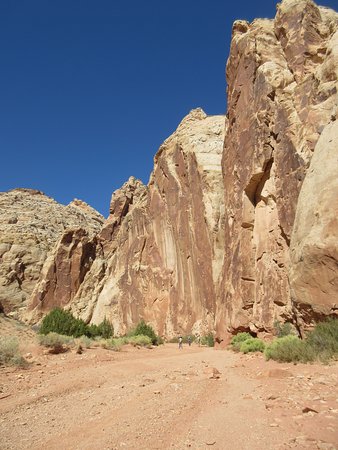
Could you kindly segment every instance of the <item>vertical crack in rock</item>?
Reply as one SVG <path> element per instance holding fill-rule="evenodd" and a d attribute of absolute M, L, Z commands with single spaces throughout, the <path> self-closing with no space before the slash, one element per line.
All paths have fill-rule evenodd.
<path fill-rule="evenodd" d="M 257 203 L 262 200 L 266 202 L 268 200 L 264 197 L 262 197 L 262 193 L 264 186 L 266 182 L 270 177 L 270 173 L 273 162 L 273 158 L 270 158 L 264 165 L 262 172 L 254 174 L 251 178 L 247 187 L 243 190 L 254 207 L 256 207 Z"/>

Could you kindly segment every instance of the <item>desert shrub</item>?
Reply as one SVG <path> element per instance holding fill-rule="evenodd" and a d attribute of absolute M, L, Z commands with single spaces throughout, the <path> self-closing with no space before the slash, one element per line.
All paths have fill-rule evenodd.
<path fill-rule="evenodd" d="M 201 337 L 201 344 L 210 347 L 214 347 L 214 337 L 212 333 L 210 333 L 206 335 Z"/>
<path fill-rule="evenodd" d="M 97 325 L 92 324 L 88 325 L 81 319 L 75 318 L 71 313 L 60 308 L 56 308 L 46 315 L 42 321 L 39 331 L 40 334 L 46 335 L 51 332 L 57 333 L 58 334 L 76 337 L 87 336 L 91 338 L 98 336 L 100 336 L 106 339 L 113 336 L 113 325 L 105 318 L 101 324 Z"/>
<path fill-rule="evenodd" d="M 188 344 L 188 340 L 190 336 L 191 342 L 197 341 L 195 340 L 197 339 L 195 335 L 185 335 L 181 337 L 184 344 Z M 178 343 L 179 336 L 175 336 L 169 340 L 169 343 Z"/>
<path fill-rule="evenodd" d="M 86 334 L 87 336 L 92 338 L 99 337 L 106 339 L 107 339 L 114 336 L 114 330 L 113 326 L 109 320 L 105 318 L 99 325 L 93 324 L 87 325 Z"/>
<path fill-rule="evenodd" d="M 63 335 L 53 332 L 51 332 L 45 335 L 44 334 L 38 335 L 38 340 L 40 345 L 50 348 L 52 353 L 56 354 L 66 352 L 70 347 L 74 345 L 74 340 L 69 336 Z"/>
<path fill-rule="evenodd" d="M 150 337 L 145 335 L 135 335 L 137 336 L 132 336 L 128 338 L 128 341 L 131 345 L 136 346 L 144 346 L 146 347 L 151 345 L 152 343 L 152 341 Z"/>
<path fill-rule="evenodd" d="M 109 344 L 107 340 L 102 338 L 96 337 L 94 341 L 94 346 L 97 347 L 101 347 L 105 349 L 109 349 Z"/>
<path fill-rule="evenodd" d="M 103 338 L 107 339 L 113 336 L 114 334 L 114 329 L 112 324 L 105 318 L 97 327 L 98 335 L 103 337 Z"/>
<path fill-rule="evenodd" d="M 158 335 L 157 336 L 157 345 L 163 345 L 165 342 L 163 337 Z"/>
<path fill-rule="evenodd" d="M 255 352 L 264 352 L 265 347 L 265 343 L 261 340 L 257 338 L 250 338 L 240 343 L 240 351 L 244 353 Z"/>
<path fill-rule="evenodd" d="M 317 355 L 318 359 L 327 360 L 338 356 L 338 319 L 328 319 L 327 321 L 323 322 L 317 324 L 313 331 L 308 334 L 306 338 L 306 342 L 307 346 L 310 346 Z"/>
<path fill-rule="evenodd" d="M 0 337 L 0 365 L 14 365 L 18 366 L 23 367 L 27 365 L 27 361 L 21 356 L 19 349 L 19 344 L 17 338 L 12 336 L 7 336 L 9 337 L 3 336 L 5 337 Z"/>
<path fill-rule="evenodd" d="M 99 331 L 98 325 L 92 324 L 88 325 L 87 324 L 87 329 L 86 336 L 88 336 L 90 338 L 95 338 L 99 336 L 100 336 Z"/>
<path fill-rule="evenodd" d="M 78 337 L 82 336 L 87 334 L 87 326 L 84 321 L 80 319 L 76 319 L 69 311 L 65 311 L 60 308 L 55 308 L 43 318 L 39 331 L 40 334 L 45 335 L 52 332 L 63 335 Z"/>
<path fill-rule="evenodd" d="M 293 327 L 291 323 L 289 322 L 282 323 L 278 321 L 275 321 L 274 323 L 274 327 L 276 336 L 280 338 L 281 337 L 287 336 L 293 334 Z"/>
<path fill-rule="evenodd" d="M 146 324 L 144 320 L 141 320 L 136 327 L 136 328 L 129 333 L 128 336 L 132 337 L 133 336 L 139 336 L 137 335 L 147 336 L 150 338 L 153 345 L 158 345 L 159 343 L 159 338 L 156 334 L 154 330 L 151 326 L 151 325 Z"/>
<path fill-rule="evenodd" d="M 338 319 L 330 319 L 328 320 L 317 324 L 313 331 L 312 331 L 307 335 L 306 339 L 302 340 L 293 335 L 286 336 L 276 339 L 266 347 L 265 352 L 266 359 L 273 359 L 282 362 L 311 362 L 317 360 L 324 362 L 328 362 L 329 360 L 338 356 Z"/>
<path fill-rule="evenodd" d="M 266 346 L 265 351 L 265 356 L 267 360 L 272 359 L 281 362 L 291 362 L 304 361 L 304 359 L 313 360 L 309 352 L 306 351 L 304 342 L 297 337 L 293 335 L 289 335 L 276 339 Z M 308 354 L 308 357 L 305 356 Z"/>
<path fill-rule="evenodd" d="M 111 338 L 109 339 L 101 339 L 97 341 L 98 345 L 103 348 L 108 350 L 119 351 L 120 351 L 123 346 L 126 342 L 124 338 Z"/>
<path fill-rule="evenodd" d="M 196 337 L 193 335 L 187 335 L 182 337 L 183 341 L 184 344 L 188 344 L 189 338 L 190 336 L 190 339 L 191 343 L 195 341 Z"/>
<path fill-rule="evenodd" d="M 112 349 L 114 351 L 120 351 L 122 348 L 126 343 L 124 339 L 120 338 L 113 338 L 108 340 L 110 344 L 110 349 Z"/>
<path fill-rule="evenodd" d="M 77 344 L 80 345 L 85 348 L 90 348 L 92 346 L 93 342 L 93 340 L 87 336 L 85 335 L 84 335 L 79 338 L 78 339 Z"/>
<path fill-rule="evenodd" d="M 247 332 L 241 332 L 232 337 L 231 341 L 231 345 L 235 344 L 239 342 L 243 342 L 248 339 L 250 339 L 253 337 Z"/>
<path fill-rule="evenodd" d="M 232 337 L 230 344 L 231 344 L 233 350 L 238 352 L 240 349 L 242 343 L 248 340 L 252 340 L 254 338 L 247 332 L 241 332 L 236 335 Z"/>

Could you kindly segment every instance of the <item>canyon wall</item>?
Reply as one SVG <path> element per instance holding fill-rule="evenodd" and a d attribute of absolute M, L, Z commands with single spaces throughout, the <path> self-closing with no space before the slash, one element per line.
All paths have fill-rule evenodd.
<path fill-rule="evenodd" d="M 11 313 L 16 317 L 21 318 L 25 316 L 31 295 L 38 281 L 41 277 L 41 272 L 46 260 L 66 230 L 83 226 L 92 237 L 100 230 L 104 219 L 98 212 L 80 200 L 75 200 L 67 206 L 61 205 L 38 190 L 26 189 L 15 189 L 8 192 L 0 193 L 0 301 L 6 313 Z M 59 302 L 56 298 L 55 303 Z"/>
<path fill-rule="evenodd" d="M 113 194 L 109 217 L 98 238 L 101 254 L 95 261 L 70 307 L 73 313 L 87 321 L 98 323 L 106 317 L 112 321 L 115 331 L 122 334 L 142 318 L 151 323 L 161 335 L 171 336 L 177 333 L 190 331 L 200 333 L 213 329 L 217 285 L 223 262 L 223 196 L 221 164 L 226 119 L 222 116 L 208 116 L 200 109 L 192 111 L 181 123 L 175 133 L 164 142 L 155 157 L 155 166 L 147 187 L 133 177 L 119 190 Z"/>
<path fill-rule="evenodd" d="M 316 303 L 315 295 L 304 297 L 300 286 L 307 282 L 304 278 L 304 268 L 315 253 L 300 250 L 298 239 L 305 241 L 309 227 L 302 218 L 309 205 L 306 200 L 297 201 L 304 180 L 311 176 L 309 168 L 313 153 L 319 153 L 315 160 L 316 172 L 322 172 L 327 149 L 320 151 L 316 143 L 323 149 L 329 135 L 336 143 L 331 145 L 331 162 L 337 161 L 337 137 L 331 123 L 337 119 L 337 14 L 330 10 L 318 7 L 310 0 L 284 0 L 278 6 L 275 20 L 255 20 L 252 24 L 240 20 L 234 23 L 230 55 L 227 65 L 229 127 L 226 134 L 222 164 L 225 183 L 225 262 L 217 299 L 216 322 L 217 334 L 221 336 L 237 330 L 249 330 L 253 332 L 272 331 L 275 320 L 303 321 L 301 303 L 306 302 L 310 310 Z M 302 197 L 312 197 L 312 205 L 321 199 L 314 181 L 306 181 L 307 191 Z M 337 186 L 331 181 L 328 187 L 332 199 L 337 196 Z M 292 276 L 289 280 L 291 238 L 295 249 L 292 254 Z M 296 267 L 296 259 L 304 258 L 302 276 Z M 327 244 L 337 250 L 333 236 L 327 239 Z M 330 262 L 337 273 L 337 257 Z M 335 303 L 334 298 L 327 295 L 326 303 Z M 295 235 L 293 229 L 296 213 L 298 218 Z M 337 293 L 337 286 L 330 288 L 330 294 Z M 308 323 L 312 313 L 303 322 Z M 328 195 L 325 208 L 329 206 Z M 319 237 L 322 246 L 326 243 Z M 312 267 L 321 264 L 318 260 Z M 323 278 L 321 286 L 326 283 Z"/>
<path fill-rule="evenodd" d="M 63 306 L 87 322 L 98 323 L 105 318 L 112 320 L 116 333 L 123 334 L 142 318 L 151 323 L 159 334 L 169 337 L 182 333 L 205 334 L 212 330 L 220 341 L 241 330 L 247 330 L 257 334 L 273 332 L 275 321 L 292 321 L 300 332 L 326 316 L 338 313 L 338 222 L 338 148 L 337 110 L 338 100 L 338 15 L 333 10 L 316 6 L 311 0 L 284 0 L 278 5 L 275 20 L 236 21 L 233 26 L 230 54 L 227 64 L 228 112 L 226 116 L 208 116 L 200 109 L 193 110 L 186 116 L 173 134 L 161 146 L 154 160 L 154 167 L 148 186 L 132 177 L 113 194 L 107 221 L 80 200 L 64 208 L 39 192 L 16 190 L 0 195 L 0 301 L 6 308 L 20 310 L 19 316 L 35 323 L 54 306 Z"/>

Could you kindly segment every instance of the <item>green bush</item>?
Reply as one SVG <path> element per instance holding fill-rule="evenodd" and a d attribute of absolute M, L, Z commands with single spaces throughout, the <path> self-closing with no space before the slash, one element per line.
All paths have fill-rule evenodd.
<path fill-rule="evenodd" d="M 157 336 L 157 345 L 163 345 L 165 342 L 163 337 L 158 335 Z"/>
<path fill-rule="evenodd" d="M 131 345 L 136 346 L 142 346 L 149 347 L 152 343 L 152 341 L 150 337 L 145 335 L 135 335 L 137 336 L 132 336 L 128 338 L 128 341 Z"/>
<path fill-rule="evenodd" d="M 97 325 L 92 324 L 88 326 L 82 319 L 76 319 L 71 313 L 60 308 L 56 308 L 46 315 L 42 321 L 39 331 L 40 334 L 46 335 L 51 332 L 53 332 L 62 335 L 77 337 L 86 336 L 92 338 L 100 336 L 106 339 L 113 336 L 113 325 L 105 318 L 101 324 Z"/>
<path fill-rule="evenodd" d="M 124 344 L 125 346 L 126 342 L 125 338 L 111 338 L 109 339 L 101 339 L 97 341 L 98 345 L 103 348 L 108 350 L 119 351 L 120 351 Z"/>
<path fill-rule="evenodd" d="M 205 345 L 209 347 L 214 347 L 214 337 L 212 333 L 210 332 L 208 335 L 204 336 L 201 337 L 201 345 Z"/>
<path fill-rule="evenodd" d="M 87 325 L 87 331 L 86 336 L 88 336 L 90 338 L 95 338 L 101 335 L 99 333 L 99 329 L 98 325 L 92 324 L 89 325 Z"/>
<path fill-rule="evenodd" d="M 274 323 L 274 327 L 276 335 L 278 338 L 286 336 L 293 334 L 293 327 L 291 323 L 289 322 L 282 323 L 278 321 L 275 321 Z"/>
<path fill-rule="evenodd" d="M 246 353 L 253 352 L 264 352 L 265 347 L 265 343 L 261 340 L 257 338 L 250 338 L 240 343 L 240 351 L 246 354 Z"/>
<path fill-rule="evenodd" d="M 254 338 L 247 332 L 241 332 L 236 335 L 232 337 L 230 344 L 231 344 L 233 350 L 238 352 L 240 349 L 242 343 L 248 340 L 252 340 Z"/>
<path fill-rule="evenodd" d="M 19 345 L 18 341 L 16 337 L 11 336 L 5 337 L 0 337 L 0 365 L 14 365 L 24 367 L 27 365 L 27 361 L 21 356 L 19 349 Z"/>
<path fill-rule="evenodd" d="M 263 352 L 265 348 L 265 344 L 262 340 L 253 337 L 250 333 L 246 332 L 241 332 L 234 336 L 233 336 L 230 343 L 234 351 L 246 353 L 253 352 Z"/>
<path fill-rule="evenodd" d="M 107 339 L 113 336 L 114 334 L 114 329 L 112 324 L 105 318 L 97 327 L 97 335 L 101 336 L 106 339 Z"/>
<path fill-rule="evenodd" d="M 247 332 L 241 332 L 232 337 L 231 341 L 231 345 L 236 344 L 239 342 L 243 342 L 247 340 L 247 339 L 251 339 L 253 337 Z"/>
<path fill-rule="evenodd" d="M 38 335 L 38 340 L 40 345 L 50 348 L 52 353 L 56 354 L 61 353 L 68 351 L 70 347 L 74 345 L 74 340 L 69 336 L 63 335 L 53 332 L 51 332 L 45 335 Z"/>
<path fill-rule="evenodd" d="M 293 335 L 289 335 L 276 339 L 266 346 L 265 351 L 265 356 L 267 360 L 272 359 L 281 362 L 298 362 L 303 361 L 306 359 L 309 361 L 313 360 L 309 352 L 307 358 L 306 356 L 307 352 L 305 348 L 305 343 L 297 337 Z"/>
<path fill-rule="evenodd" d="M 317 324 L 313 331 L 310 332 L 307 337 L 306 340 L 307 345 L 312 347 L 313 350 L 318 354 L 319 358 L 325 360 L 333 358 L 338 356 L 338 319 L 328 319 L 327 321 L 323 322 Z"/>
<path fill-rule="evenodd" d="M 83 335 L 87 335 L 87 326 L 84 321 L 80 319 L 76 319 L 69 311 L 65 311 L 60 308 L 55 308 L 43 318 L 39 331 L 40 334 L 46 335 L 51 332 L 57 333 L 57 334 L 70 336 L 79 337 Z"/>
<path fill-rule="evenodd" d="M 184 344 L 188 344 L 189 340 L 190 337 L 190 341 L 192 344 L 195 340 L 197 338 L 193 335 L 187 335 L 182 337 L 183 341 Z"/>
<path fill-rule="evenodd" d="M 188 344 L 188 340 L 190 336 L 191 342 L 191 343 L 195 342 L 197 338 L 195 337 L 197 336 L 190 334 L 192 335 L 186 335 L 182 336 L 182 340 L 184 344 Z M 178 343 L 178 336 L 175 336 L 169 340 L 169 343 Z"/>
<path fill-rule="evenodd" d="M 153 345 L 158 345 L 159 343 L 159 338 L 156 334 L 154 330 L 150 325 L 146 324 L 144 320 L 141 320 L 136 327 L 136 328 L 129 333 L 128 336 L 136 336 L 140 335 L 147 336 L 150 338 Z"/>
<path fill-rule="evenodd" d="M 307 335 L 306 339 L 302 340 L 293 335 L 286 336 L 276 339 L 266 347 L 265 352 L 266 359 L 273 359 L 282 362 L 311 362 L 317 360 L 324 362 L 328 362 L 330 359 L 338 357 L 338 319 L 330 319 L 325 322 L 318 323 L 314 329 Z"/>
<path fill-rule="evenodd" d="M 87 336 L 85 335 L 84 335 L 77 339 L 77 344 L 80 345 L 85 348 L 90 348 L 93 344 L 93 340 Z"/>
<path fill-rule="evenodd" d="M 108 341 L 110 345 L 110 349 L 114 351 L 120 351 L 122 348 L 124 344 L 125 346 L 125 342 L 123 339 L 119 338 L 111 338 L 113 339 L 109 339 Z"/>

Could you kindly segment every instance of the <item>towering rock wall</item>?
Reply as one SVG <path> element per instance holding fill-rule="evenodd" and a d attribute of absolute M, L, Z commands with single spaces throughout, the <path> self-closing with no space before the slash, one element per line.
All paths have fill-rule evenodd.
<path fill-rule="evenodd" d="M 154 169 L 147 187 L 133 177 L 112 196 L 109 218 L 102 224 L 102 218 L 79 201 L 67 207 L 58 206 L 40 193 L 14 192 L 0 195 L 0 205 L 10 206 L 0 220 L 1 241 L 0 246 L 0 301 L 27 304 L 26 298 L 30 295 L 28 319 L 35 321 L 54 306 L 64 306 L 87 322 L 100 323 L 105 317 L 111 320 L 117 333 L 123 333 L 142 318 L 151 323 L 159 333 L 169 337 L 177 333 L 204 333 L 214 330 L 219 338 L 238 331 L 271 332 L 275 320 L 292 320 L 301 330 L 324 316 L 337 313 L 338 278 L 337 223 L 338 206 L 337 163 L 338 15 L 334 11 L 316 6 L 311 0 L 284 0 L 278 6 L 275 20 L 236 21 L 234 25 L 229 59 L 227 64 L 228 116 L 208 116 L 200 109 L 192 111 L 160 148 L 155 158 Z M 68 207 L 70 216 L 60 221 Z"/>
<path fill-rule="evenodd" d="M 265 330 L 270 331 L 276 319 L 291 319 L 298 314 L 297 304 L 302 301 L 294 263 L 291 287 L 294 293 L 291 297 L 289 284 L 290 254 L 289 250 L 296 210 L 299 218 L 304 216 L 301 210 L 308 208 L 304 202 L 298 205 L 298 196 L 319 137 L 336 117 L 337 95 L 337 14 L 330 10 L 318 7 L 310 0 L 284 0 L 278 7 L 275 20 L 256 20 L 251 24 L 240 20 L 234 24 L 230 56 L 227 64 L 229 128 L 226 135 L 222 165 L 225 183 L 226 220 L 225 225 L 225 261 L 216 314 L 216 325 L 218 334 L 223 335 L 228 331 L 245 329 L 257 332 Z M 301 231 L 297 229 L 293 246 L 297 248 L 299 235 L 307 232 L 298 221 Z M 314 164 L 320 164 L 319 156 Z M 295 251 L 293 260 L 298 258 Z M 337 195 L 337 189 L 331 195 Z M 313 296 L 311 302 L 317 302 Z M 330 189 L 335 189 L 332 182 Z"/>
<path fill-rule="evenodd" d="M 155 166 L 147 188 L 133 178 L 114 194 L 111 203 L 111 213 L 99 237 L 102 254 L 94 263 L 71 306 L 73 312 L 87 320 L 97 323 L 107 316 L 113 323 L 116 331 L 122 333 L 142 318 L 152 323 L 159 333 L 169 336 L 179 332 L 205 332 L 213 329 L 216 294 L 215 290 L 223 263 L 223 236 L 222 223 L 224 210 L 221 165 L 225 119 L 221 116 L 208 117 L 201 109 L 191 112 L 182 122 L 175 133 L 164 142 L 155 157 Z"/>
<path fill-rule="evenodd" d="M 295 221 L 291 242 L 291 259 L 290 276 L 291 296 L 296 312 L 296 317 L 300 330 L 329 315 L 338 314 L 338 175 L 338 121 L 334 121 L 325 127 L 316 145 L 309 169 L 302 186 L 297 206 Z"/>
<path fill-rule="evenodd" d="M 46 259 L 65 231 L 72 228 L 84 227 L 92 237 L 100 230 L 104 218 L 92 208 L 79 200 L 75 200 L 67 206 L 61 205 L 39 191 L 28 189 L 16 189 L 11 191 L 0 194 L 0 301 L 6 313 L 13 312 L 20 318 L 26 311 L 29 299 L 41 275 L 41 271 Z"/>

